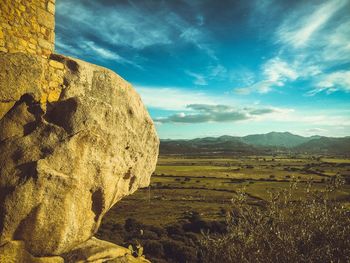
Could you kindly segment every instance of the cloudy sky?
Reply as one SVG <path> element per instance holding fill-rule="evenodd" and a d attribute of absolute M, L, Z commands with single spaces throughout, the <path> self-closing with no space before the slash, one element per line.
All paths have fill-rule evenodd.
<path fill-rule="evenodd" d="M 225 135 L 241 135 L 279 131 L 289 131 L 301 135 L 350 136 L 350 0 L 310 1 L 298 0 L 148 0 L 58 0 L 56 8 L 56 51 L 110 68 L 134 85 L 150 112 L 161 138 L 189 138 Z"/>

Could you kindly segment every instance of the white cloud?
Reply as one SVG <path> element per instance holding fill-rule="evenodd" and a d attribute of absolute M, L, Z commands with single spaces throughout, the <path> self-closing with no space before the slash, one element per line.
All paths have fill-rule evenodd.
<path fill-rule="evenodd" d="M 316 134 L 318 135 L 323 134 L 328 132 L 329 130 L 321 128 L 315 127 L 316 128 L 311 128 L 306 130 L 305 132 L 308 134 L 314 135 Z"/>
<path fill-rule="evenodd" d="M 98 55 L 105 59 L 118 61 L 120 62 L 124 62 L 124 59 L 120 56 L 114 52 L 111 51 L 98 46 L 94 42 L 90 41 L 89 41 L 85 43 L 84 47 L 89 49 Z"/>
<path fill-rule="evenodd" d="M 282 25 L 278 31 L 279 40 L 284 43 L 286 43 L 296 48 L 305 46 L 316 33 L 324 27 L 327 23 L 347 2 L 347 0 L 333 0 L 325 3 L 319 6 L 320 7 L 310 14 L 308 12 L 313 9 L 313 4 L 306 14 L 304 12 L 304 16 L 300 18 L 300 13 L 296 13 L 292 16 Z"/>
<path fill-rule="evenodd" d="M 314 95 L 319 92 L 326 91 L 328 94 L 339 90 L 342 90 L 346 92 L 350 92 L 350 71 L 337 71 L 324 76 L 321 78 L 319 80 L 316 84 L 316 88 L 312 90 L 307 94 L 312 95 Z"/>
<path fill-rule="evenodd" d="M 259 81 L 248 86 L 242 88 L 238 88 L 234 89 L 234 92 L 240 94 L 244 95 L 249 94 L 252 92 L 265 93 L 272 91 L 273 87 L 280 87 L 284 86 L 286 82 L 296 80 L 299 76 L 293 65 L 288 64 L 287 62 L 277 57 L 267 61 L 262 67 L 263 80 Z"/>
<path fill-rule="evenodd" d="M 329 0 L 320 4 L 305 2 L 295 9 L 292 14 L 288 14 L 276 31 L 277 43 L 281 45 L 277 52 L 277 56 L 272 58 L 265 63 L 261 68 L 260 80 L 242 87 L 234 89 L 234 92 L 238 94 L 249 94 L 253 92 L 266 93 L 276 90 L 276 88 L 282 87 L 297 80 L 309 81 L 310 90 L 306 95 L 314 95 L 324 90 L 329 94 L 338 90 L 349 92 L 349 74 L 343 71 L 335 73 L 333 68 L 350 61 L 350 16 L 343 11 L 350 8 L 350 0 Z"/>
<path fill-rule="evenodd" d="M 314 127 L 319 127 L 321 126 L 326 128 L 327 127 L 331 129 L 335 127 L 342 126 L 350 126 L 350 117 L 345 113 L 341 111 L 333 113 L 323 112 L 307 112 L 299 110 L 289 110 L 291 111 L 286 111 L 282 114 L 276 114 L 270 116 L 270 120 L 287 123 L 293 124 L 294 123 L 298 125 L 305 124 Z M 261 120 L 266 120 L 265 118 Z"/>
<path fill-rule="evenodd" d="M 270 60 L 265 63 L 263 67 L 263 73 L 266 77 L 268 81 L 274 83 L 278 86 L 283 86 L 285 81 L 290 80 L 294 80 L 298 78 L 298 73 L 286 62 L 277 57 Z"/>
<path fill-rule="evenodd" d="M 218 64 L 214 66 L 210 66 L 209 69 L 210 72 L 209 75 L 211 78 L 221 78 L 226 77 L 227 71 L 227 70 L 223 65 L 219 64 Z"/>
<path fill-rule="evenodd" d="M 210 43 L 208 36 L 208 32 L 203 32 L 203 27 L 200 26 L 198 27 L 191 26 L 190 24 L 176 14 L 172 12 L 168 14 L 166 14 L 165 20 L 171 25 L 178 30 L 180 38 L 181 39 L 188 43 L 191 43 L 199 49 L 203 51 L 212 59 L 216 61 L 218 60 L 213 49 L 212 49 L 208 43 L 209 41 Z"/>
<path fill-rule="evenodd" d="M 140 49 L 153 45 L 160 44 L 168 44 L 172 42 L 171 37 L 172 31 L 168 24 L 165 23 L 159 24 L 159 16 L 164 15 L 160 12 L 156 13 L 152 16 L 147 16 L 135 8 L 128 8 L 120 6 L 117 8 L 113 7 L 109 8 L 103 8 L 97 3 L 89 2 L 90 5 L 94 5 L 88 7 L 79 1 L 59 1 L 58 4 L 57 10 L 59 10 L 61 16 L 66 16 L 75 21 L 76 25 L 79 25 L 96 37 L 101 38 L 110 43 L 116 45 L 125 46 Z"/>
<path fill-rule="evenodd" d="M 341 21 L 339 25 L 320 37 L 317 42 L 321 47 L 320 52 L 320 57 L 328 64 L 335 64 L 343 62 L 348 62 L 350 59 L 350 16 L 347 20 Z"/>
<path fill-rule="evenodd" d="M 155 122 L 160 123 L 183 123 L 192 124 L 199 123 L 222 122 L 235 122 L 247 120 L 253 120 L 259 118 L 260 116 L 267 115 L 274 113 L 279 113 L 284 112 L 274 108 L 269 107 L 263 108 L 244 108 L 240 109 L 229 105 L 195 104 L 190 104 L 185 107 L 189 110 L 188 114 L 183 112 L 170 115 L 171 116 L 155 118 Z"/>
<path fill-rule="evenodd" d="M 135 86 L 136 89 L 140 94 L 143 101 L 148 107 L 169 110 L 186 110 L 187 105 L 192 104 L 214 104 L 217 98 L 209 96 L 202 92 L 198 91 L 191 91 L 187 89 L 183 89 L 167 87 L 151 87 Z"/>
<path fill-rule="evenodd" d="M 206 80 L 206 77 L 204 75 L 196 73 L 189 71 L 185 71 L 186 74 L 194 78 L 194 82 L 192 82 L 196 85 L 204 86 L 209 84 L 207 82 Z"/>
<path fill-rule="evenodd" d="M 142 2 L 136 4 L 128 3 L 131 5 L 112 5 L 108 7 L 96 1 L 90 1 L 80 0 L 74 1 L 62 0 L 57 3 L 58 16 L 61 17 L 63 22 L 58 21 L 57 25 L 62 27 L 65 26 L 64 21 L 72 21 L 74 27 L 65 29 L 72 31 L 78 31 L 82 28 L 84 32 L 79 32 L 79 36 L 84 41 L 89 41 L 99 39 L 117 47 L 121 47 L 132 48 L 140 50 L 153 46 L 160 45 L 191 43 L 214 59 L 217 59 L 209 44 L 210 40 L 204 28 L 200 26 L 194 26 L 188 23 L 185 19 L 168 9 L 167 4 L 162 4 L 162 8 L 154 8 L 151 14 L 150 8 L 144 8 Z M 61 42 L 70 40 L 66 38 L 58 40 Z"/>
<path fill-rule="evenodd" d="M 62 52 L 67 55 L 78 57 L 82 56 L 82 50 L 80 48 L 76 48 L 71 45 L 64 43 L 60 37 L 58 37 L 56 38 L 55 49 L 57 48 Z"/>

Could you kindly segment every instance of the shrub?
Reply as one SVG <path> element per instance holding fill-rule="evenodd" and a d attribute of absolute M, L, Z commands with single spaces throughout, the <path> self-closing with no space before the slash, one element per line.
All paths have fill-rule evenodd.
<path fill-rule="evenodd" d="M 234 212 L 227 218 L 228 226 L 228 232 L 220 235 L 204 234 L 200 241 L 200 254 L 201 262 L 220 262 L 224 256 L 227 263 L 232 262 L 350 262 L 350 216 L 340 203 L 336 202 L 330 198 L 332 192 L 339 187 L 339 179 L 331 181 L 326 190 L 319 192 L 313 190 L 311 182 L 305 190 L 306 199 L 295 199 L 295 189 L 299 186 L 295 182 L 291 183 L 290 188 L 271 194 L 270 201 L 263 207 L 248 205 L 245 194 L 241 193 L 235 201 L 237 205 Z"/>
<path fill-rule="evenodd" d="M 148 230 L 153 232 L 157 234 L 159 238 L 160 238 L 166 235 L 167 233 L 167 232 L 164 228 L 156 226 L 150 225 L 152 226 L 147 226 L 146 229 L 148 229 Z"/>
<path fill-rule="evenodd" d="M 124 225 L 125 230 L 129 232 L 140 231 L 142 228 L 142 224 L 135 219 L 133 218 L 127 218 Z"/>
<path fill-rule="evenodd" d="M 183 263 L 192 262 L 196 262 L 197 258 L 197 253 L 195 249 L 194 248 L 183 245 L 183 243 L 175 241 L 164 241 L 163 244 L 165 254 L 176 262 Z"/>
<path fill-rule="evenodd" d="M 202 220 L 201 219 L 201 218 L 200 214 L 196 211 L 190 211 L 186 213 L 184 217 L 186 219 L 190 221 L 190 222 L 194 222 Z"/>
<path fill-rule="evenodd" d="M 217 221 L 207 222 L 208 229 L 210 232 L 211 233 L 217 233 L 222 234 L 227 232 L 227 224 L 224 222 Z"/>
<path fill-rule="evenodd" d="M 163 250 L 163 246 L 161 242 L 157 241 L 149 240 L 150 241 L 145 241 L 143 244 L 145 254 L 147 255 L 149 254 L 153 256 L 154 257 L 160 257 L 162 256 L 164 252 Z"/>
<path fill-rule="evenodd" d="M 181 225 L 178 223 L 179 224 L 170 225 L 166 227 L 166 228 L 168 235 L 183 235 L 184 233 L 184 231 Z"/>
<path fill-rule="evenodd" d="M 140 239 L 147 240 L 155 240 L 159 239 L 159 235 L 158 237 L 157 233 L 154 232 L 149 230 L 143 230 L 141 236 L 140 234 Z"/>

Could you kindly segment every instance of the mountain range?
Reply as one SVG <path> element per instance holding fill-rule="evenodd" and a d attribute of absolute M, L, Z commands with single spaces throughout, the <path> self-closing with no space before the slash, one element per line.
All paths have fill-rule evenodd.
<path fill-rule="evenodd" d="M 240 137 L 226 135 L 218 137 L 209 137 L 186 140 L 170 140 L 172 139 L 161 140 L 160 149 L 160 154 L 187 154 L 191 155 L 200 154 L 207 154 L 212 155 L 216 154 L 220 155 L 229 154 L 272 154 L 280 152 L 317 154 L 330 155 L 350 155 L 350 136 L 339 138 L 326 137 L 317 135 L 308 137 L 293 134 L 289 132 L 272 132 L 265 134 L 257 134 Z"/>

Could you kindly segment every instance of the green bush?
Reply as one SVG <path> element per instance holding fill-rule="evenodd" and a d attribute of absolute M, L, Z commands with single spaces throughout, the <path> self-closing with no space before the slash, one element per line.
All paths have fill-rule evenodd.
<path fill-rule="evenodd" d="M 338 179 L 330 182 L 325 191 L 321 192 L 314 190 L 311 183 L 305 189 L 306 198 L 298 199 L 295 191 L 299 186 L 296 182 L 291 183 L 290 188 L 271 194 L 270 201 L 263 207 L 248 205 L 245 193 L 240 193 L 235 201 L 235 211 L 227 218 L 228 232 L 220 235 L 204 234 L 200 241 L 200 262 L 223 262 L 223 257 L 227 263 L 234 262 L 350 262 L 350 220 L 349 213 L 342 205 L 331 198 L 333 192 L 339 187 L 340 183 Z"/>

